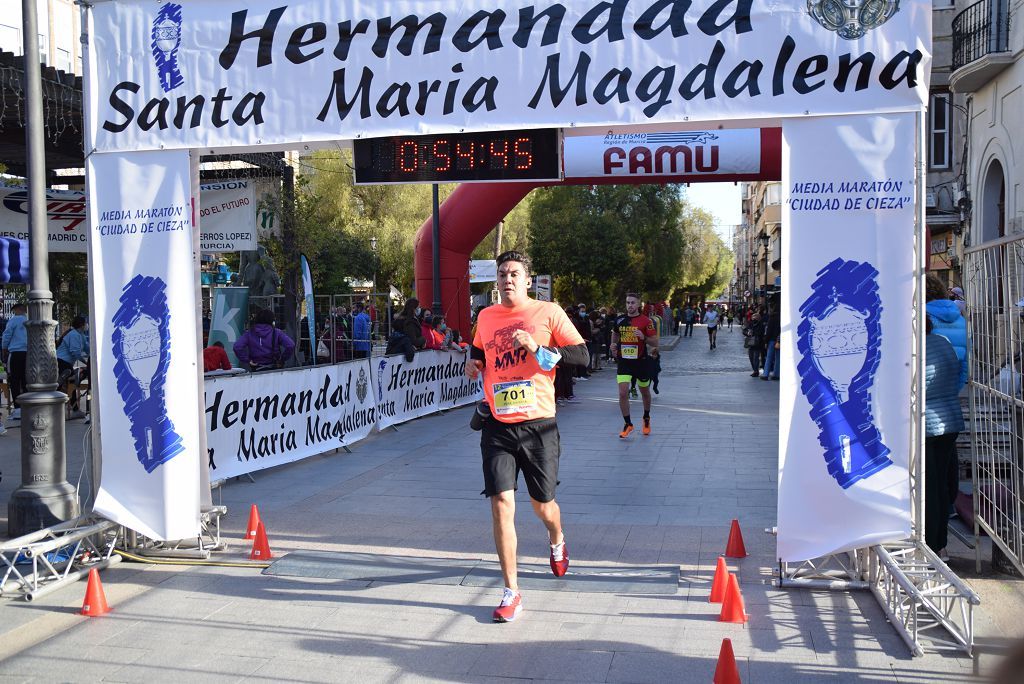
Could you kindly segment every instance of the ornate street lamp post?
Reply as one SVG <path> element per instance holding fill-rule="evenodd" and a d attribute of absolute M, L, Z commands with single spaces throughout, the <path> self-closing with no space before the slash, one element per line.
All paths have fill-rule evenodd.
<path fill-rule="evenodd" d="M 15 537 L 76 517 L 80 512 L 75 490 L 66 480 L 64 408 L 67 396 L 57 390 L 57 363 L 54 344 L 56 323 L 52 318 L 53 303 L 48 271 L 48 235 L 45 192 L 45 161 L 41 75 L 39 56 L 36 0 L 23 0 L 24 56 L 27 150 L 30 248 L 30 282 L 28 296 L 28 338 L 26 383 L 28 392 L 17 397 L 21 412 L 21 485 L 11 496 L 8 511 L 8 534 Z"/>

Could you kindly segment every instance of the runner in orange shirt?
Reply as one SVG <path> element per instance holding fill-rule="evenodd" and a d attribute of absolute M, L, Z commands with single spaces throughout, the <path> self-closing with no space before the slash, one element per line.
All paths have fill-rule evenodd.
<path fill-rule="evenodd" d="M 492 415 L 483 422 L 481 445 L 485 488 L 483 494 L 490 498 L 496 547 L 505 585 L 502 601 L 492 614 L 496 622 L 514 621 L 523 608 L 518 588 L 516 559 L 517 543 L 514 519 L 518 473 L 522 471 L 534 511 L 548 530 L 551 568 L 556 577 L 565 575 L 569 561 L 555 493 L 560 452 L 559 435 L 555 417 L 554 375 L 557 362 L 580 365 L 589 360 L 586 344 L 564 312 L 554 303 L 535 301 L 528 296 L 530 281 L 530 262 L 523 253 L 511 251 L 497 257 L 497 281 L 501 302 L 480 312 L 466 373 L 473 380 L 483 373 L 486 401 Z"/>

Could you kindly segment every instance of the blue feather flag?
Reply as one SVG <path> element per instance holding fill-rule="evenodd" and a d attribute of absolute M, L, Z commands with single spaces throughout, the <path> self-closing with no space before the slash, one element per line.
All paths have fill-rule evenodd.
<path fill-rule="evenodd" d="M 29 247 L 27 241 L 8 237 L 0 237 L 0 283 L 6 284 L 11 283 L 28 283 L 30 278 L 29 271 Z"/>

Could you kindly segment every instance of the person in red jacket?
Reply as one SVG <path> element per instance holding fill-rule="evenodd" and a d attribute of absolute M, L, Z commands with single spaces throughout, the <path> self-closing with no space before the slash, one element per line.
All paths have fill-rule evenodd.
<path fill-rule="evenodd" d="M 232 366 L 221 341 L 217 341 L 205 348 L 203 352 L 204 372 L 208 372 L 216 370 L 231 370 Z"/>

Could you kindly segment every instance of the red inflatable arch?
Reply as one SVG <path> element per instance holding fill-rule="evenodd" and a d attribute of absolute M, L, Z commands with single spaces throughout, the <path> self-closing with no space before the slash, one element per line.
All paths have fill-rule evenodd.
<path fill-rule="evenodd" d="M 628 178 L 571 178 L 558 183 L 470 183 L 459 185 L 440 207 L 440 245 L 441 303 L 448 325 L 468 337 L 471 326 L 468 268 L 470 255 L 483 238 L 534 188 L 550 185 L 571 184 L 595 185 L 599 184 L 693 182 L 730 182 L 781 179 L 781 128 L 761 129 L 761 172 L 756 174 L 666 176 L 632 176 Z M 428 218 L 418 231 L 415 240 L 415 289 L 422 306 L 429 307 L 433 299 L 432 274 L 432 219 Z"/>

